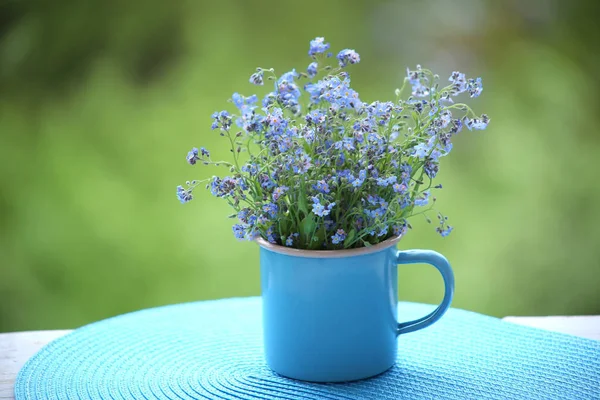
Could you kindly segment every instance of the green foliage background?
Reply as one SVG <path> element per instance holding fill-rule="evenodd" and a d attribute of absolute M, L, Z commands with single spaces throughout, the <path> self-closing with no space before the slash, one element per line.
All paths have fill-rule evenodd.
<path fill-rule="evenodd" d="M 5 0 L 0 8 L 0 331 L 69 328 L 128 311 L 177 302 L 259 294 L 258 252 L 255 244 L 235 242 L 226 206 L 204 191 L 184 207 L 175 198 L 175 186 L 189 179 L 206 177 L 218 171 L 188 166 L 183 158 L 191 146 L 207 146 L 218 156 L 228 157 L 226 143 L 209 129 L 211 112 L 223 108 L 234 90 L 249 95 L 255 88 L 246 82 L 256 66 L 275 68 L 279 73 L 308 65 L 308 40 L 324 35 L 334 49 L 356 48 L 363 61 L 352 70 L 353 84 L 364 100 L 391 98 L 407 67 L 420 63 L 445 76 L 456 69 L 484 79 L 484 93 L 472 106 L 493 119 L 488 131 L 460 133 L 451 156 L 443 160 L 439 181 L 444 185 L 437 202 L 456 228 L 450 238 L 439 238 L 423 220 L 400 244 L 400 248 L 432 248 L 446 254 L 455 269 L 457 286 L 454 306 L 492 315 L 600 314 L 600 186 L 596 183 L 600 165 L 598 48 L 600 4 L 596 1 L 442 1 L 197 1 L 119 0 L 46 2 Z M 419 265 L 401 267 L 400 284 L 401 299 L 433 303 L 441 299 L 442 281 L 432 269 Z"/>

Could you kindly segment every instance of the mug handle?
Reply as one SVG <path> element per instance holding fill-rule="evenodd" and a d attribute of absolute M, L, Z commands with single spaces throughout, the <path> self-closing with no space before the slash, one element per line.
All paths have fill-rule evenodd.
<path fill-rule="evenodd" d="M 436 322 L 443 316 L 450 306 L 454 292 L 454 275 L 451 267 L 447 259 L 439 253 L 431 250 L 407 250 L 405 251 L 399 251 L 396 255 L 396 261 L 398 265 L 403 264 L 426 263 L 435 267 L 441 274 L 443 278 L 445 287 L 445 291 L 443 299 L 440 305 L 433 311 L 429 314 L 421 318 L 407 322 L 398 323 L 396 335 L 407 333 L 422 329 Z"/>

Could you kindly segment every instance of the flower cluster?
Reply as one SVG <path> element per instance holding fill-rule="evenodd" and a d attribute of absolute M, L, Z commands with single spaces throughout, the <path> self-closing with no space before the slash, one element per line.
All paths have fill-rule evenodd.
<path fill-rule="evenodd" d="M 279 76 L 271 69 L 258 68 L 249 78 L 250 83 L 261 87 L 270 80 L 274 86 L 262 98 L 234 93 L 231 100 L 237 112 L 221 111 L 212 114 L 212 127 L 231 145 L 232 161 L 212 161 L 209 150 L 193 148 L 187 155 L 187 163 L 225 166 L 230 174 L 177 187 L 177 197 L 183 204 L 192 200 L 192 192 L 203 181 L 213 196 L 224 199 L 236 212 L 231 216 L 239 221 L 232 227 L 235 238 L 251 240 L 261 237 L 272 243 L 303 249 L 339 249 L 369 246 L 395 236 L 403 236 L 411 226 L 408 220 L 420 215 L 430 222 L 429 213 L 436 212 L 439 222 L 435 231 L 446 237 L 452 230 L 445 217 L 434 208 L 436 200 L 432 193 L 443 185 L 433 183 L 439 171 L 441 159 L 452 151 L 452 139 L 465 127 L 469 130 L 484 130 L 490 121 L 487 115 L 476 115 L 467 104 L 454 101 L 460 96 L 478 97 L 483 91 L 481 78 L 469 79 L 462 73 L 453 71 L 446 84 L 430 71 L 419 66 L 408 70 L 402 85 L 395 92 L 396 98 L 391 101 L 364 102 L 352 87 L 346 68 L 361 61 L 356 50 L 344 49 L 333 58 L 325 38 L 319 37 L 311 41 L 308 52 L 311 59 L 305 71 L 292 70 Z M 411 94 L 406 98 L 401 97 L 407 88 Z"/>

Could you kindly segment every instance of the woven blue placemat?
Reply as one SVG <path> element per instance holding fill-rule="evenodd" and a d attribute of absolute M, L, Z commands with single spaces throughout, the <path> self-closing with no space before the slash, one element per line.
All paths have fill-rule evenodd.
<path fill-rule="evenodd" d="M 400 337 L 397 365 L 387 372 L 369 380 L 340 384 L 313 384 L 286 379 L 271 372 L 264 363 L 262 352 L 260 297 L 189 303 L 139 311 L 87 325 L 49 344 L 28 361 L 19 373 L 15 387 L 15 399 L 360 399 L 600 399 L 600 342 L 516 325 L 467 311 L 451 309 L 440 322 L 427 329 Z M 432 309 L 431 305 L 400 303 L 399 312 L 403 319 L 421 316 Z"/>

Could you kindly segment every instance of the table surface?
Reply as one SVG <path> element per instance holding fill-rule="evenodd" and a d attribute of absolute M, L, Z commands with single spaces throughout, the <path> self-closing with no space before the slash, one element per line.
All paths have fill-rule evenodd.
<path fill-rule="evenodd" d="M 14 383 L 18 372 L 28 359 L 36 353 L 42 347 L 53 340 L 71 332 L 70 330 L 53 330 L 49 331 L 39 331 L 4 333 L 0 333 L 0 400 L 14 399 Z M 509 322 L 578 336 L 592 339 L 600 340 L 600 316 L 559 316 L 537 317 L 514 317 L 510 316 L 502 319 Z"/>

